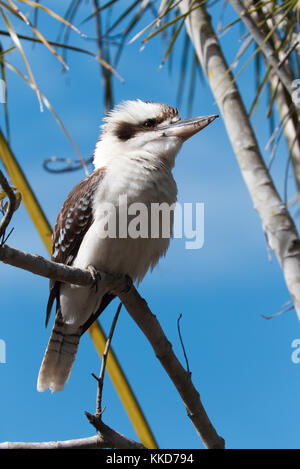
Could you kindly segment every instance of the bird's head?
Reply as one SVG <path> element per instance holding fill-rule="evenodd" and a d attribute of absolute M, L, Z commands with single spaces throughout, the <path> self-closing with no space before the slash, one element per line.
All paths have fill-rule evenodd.
<path fill-rule="evenodd" d="M 96 168 L 102 166 L 113 158 L 118 157 L 126 156 L 130 158 L 145 157 L 150 161 L 164 164 L 173 168 L 175 157 L 184 141 L 208 125 L 218 116 L 214 115 L 197 117 L 191 119 L 181 120 L 177 109 L 165 104 L 136 100 L 123 102 L 110 111 L 104 119 L 104 124 L 96 148 L 94 158 L 94 163 Z"/>

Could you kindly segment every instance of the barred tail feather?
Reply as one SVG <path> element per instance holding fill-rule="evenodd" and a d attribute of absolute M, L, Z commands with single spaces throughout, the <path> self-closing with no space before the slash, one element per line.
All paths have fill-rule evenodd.
<path fill-rule="evenodd" d="M 56 320 L 49 341 L 41 366 L 39 373 L 37 385 L 37 390 L 41 392 L 45 391 L 49 388 L 52 392 L 63 390 L 65 382 L 67 381 L 70 375 L 77 351 L 80 337 L 80 331 L 75 329 L 74 326 L 62 323 L 60 320 Z"/>

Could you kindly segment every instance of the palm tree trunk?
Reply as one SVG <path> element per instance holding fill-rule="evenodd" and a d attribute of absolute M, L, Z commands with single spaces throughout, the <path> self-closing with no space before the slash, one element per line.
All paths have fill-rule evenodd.
<path fill-rule="evenodd" d="M 299 318 L 300 318 L 300 245 L 297 231 L 293 221 L 285 205 L 282 201 L 269 174 L 259 149 L 255 135 L 236 84 L 231 73 L 227 73 L 228 67 L 217 38 L 212 26 L 210 17 L 199 0 L 199 8 L 192 11 L 186 19 L 186 28 L 215 98 L 221 112 L 225 126 L 244 179 L 254 205 L 261 219 L 263 229 L 266 234 L 270 246 L 276 255 L 282 269 L 286 283 L 290 293 Z M 186 12 L 190 6 L 190 0 L 182 0 L 179 5 L 182 12 Z"/>
<path fill-rule="evenodd" d="M 283 131 L 291 158 L 296 185 L 297 186 L 298 198 L 300 198 L 300 130 L 298 113 L 290 93 L 286 89 L 272 68 L 268 79 L 273 93 L 276 89 L 276 105 L 281 121 L 284 121 Z M 269 34 L 276 24 L 272 18 L 272 5 L 266 4 L 251 15 L 258 28 L 259 23 L 264 25 L 260 27 L 265 35 Z M 279 60 L 292 82 L 296 78 L 293 74 L 291 67 L 289 65 L 288 60 L 284 60 L 286 57 L 286 53 L 281 46 L 282 41 L 276 29 L 269 40 L 269 47 L 272 47 L 274 51 L 277 50 Z M 248 0 L 244 3 L 248 8 L 257 6 L 258 0 Z M 270 65 L 264 55 L 266 66 Z M 267 18 L 264 24 L 265 17 Z"/>

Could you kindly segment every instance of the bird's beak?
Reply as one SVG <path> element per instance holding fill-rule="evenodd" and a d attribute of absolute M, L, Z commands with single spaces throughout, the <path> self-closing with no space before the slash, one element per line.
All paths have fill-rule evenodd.
<path fill-rule="evenodd" d="M 219 115 L 211 115 L 209 116 L 203 116 L 182 120 L 176 122 L 164 127 L 160 128 L 160 130 L 163 130 L 163 136 L 174 136 L 182 138 L 184 140 L 186 140 L 204 128 L 216 119 Z"/>

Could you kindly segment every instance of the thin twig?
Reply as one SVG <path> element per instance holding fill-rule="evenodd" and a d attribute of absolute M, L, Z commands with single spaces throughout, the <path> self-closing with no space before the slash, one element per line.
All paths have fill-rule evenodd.
<path fill-rule="evenodd" d="M 118 318 L 123 304 L 121 302 L 114 317 L 106 343 L 105 349 L 102 356 L 100 373 L 98 378 L 93 372 L 92 375 L 98 382 L 97 388 L 96 409 L 95 415 L 85 411 L 85 414 L 88 420 L 96 429 L 100 440 L 105 440 L 109 448 L 129 449 L 127 448 L 138 449 L 146 449 L 142 444 L 129 439 L 123 435 L 108 427 L 102 420 L 103 409 L 102 408 L 102 399 L 103 387 L 106 365 L 108 355 L 112 339 Z"/>
<path fill-rule="evenodd" d="M 96 411 L 95 416 L 101 416 L 102 412 L 102 397 L 104 378 L 106 366 L 107 359 L 112 339 L 117 321 L 122 307 L 122 303 L 120 303 L 118 307 L 117 311 L 114 317 L 108 337 L 106 343 L 105 349 L 102 358 L 101 364 L 101 368 L 99 376 L 97 379 L 98 385 L 97 392 L 96 407 Z"/>
<path fill-rule="evenodd" d="M 180 319 L 182 318 L 182 314 L 180 314 L 178 318 L 177 323 L 178 332 L 180 340 L 184 355 L 186 363 L 187 368 L 187 372 L 190 374 L 191 374 L 189 366 L 188 360 L 185 349 L 181 334 L 180 327 Z"/>
<path fill-rule="evenodd" d="M 286 53 L 284 57 L 280 60 L 278 67 L 279 68 L 283 67 L 282 66 L 286 61 L 289 57 L 290 55 L 297 46 L 298 46 L 299 42 L 298 39 L 290 48 Z"/>
<path fill-rule="evenodd" d="M 260 314 L 261 317 L 267 320 L 272 319 L 275 317 L 279 316 L 293 309 L 294 309 L 294 305 L 288 306 L 286 306 L 292 302 L 290 301 L 289 301 L 284 305 L 283 309 L 276 313 L 269 315 Z"/>

